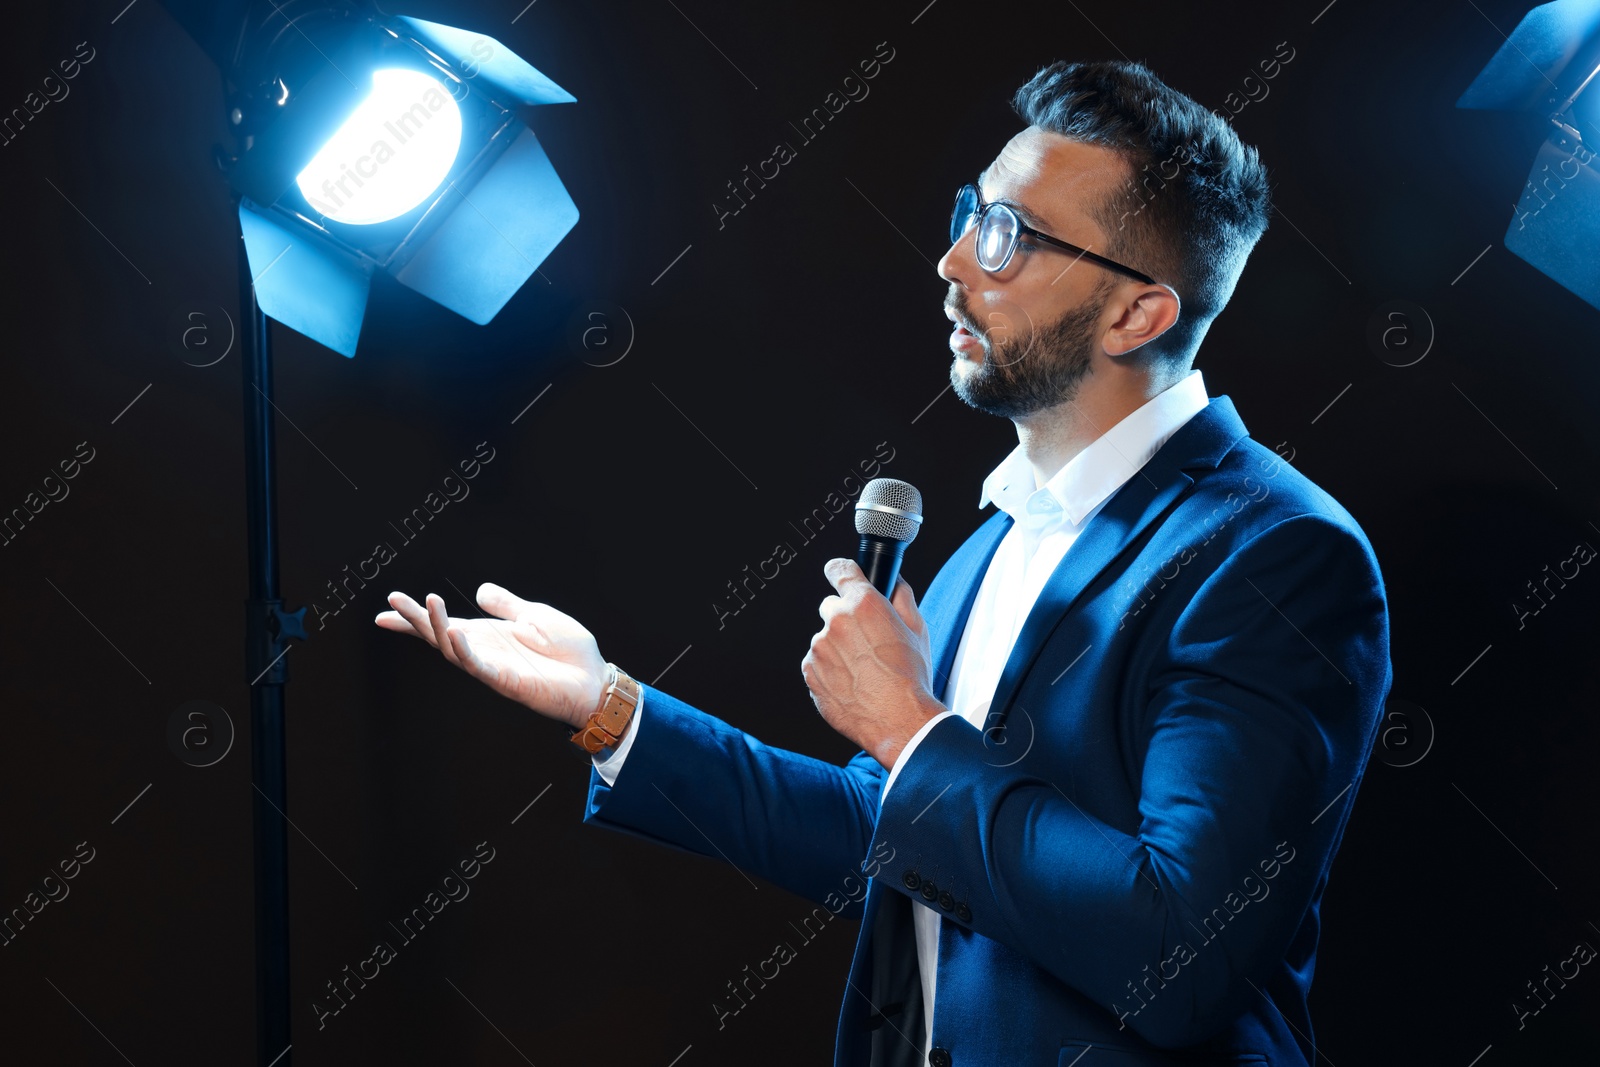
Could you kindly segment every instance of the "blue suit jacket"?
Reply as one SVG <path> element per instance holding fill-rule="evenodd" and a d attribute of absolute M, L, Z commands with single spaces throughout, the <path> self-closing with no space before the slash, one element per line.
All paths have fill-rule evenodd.
<path fill-rule="evenodd" d="M 821 905 L 813 914 L 862 918 L 837 1030 L 836 1067 L 918 1063 L 924 1033 L 909 909 L 933 907 L 941 916 L 932 1064 L 1067 1066 L 1093 1045 L 1087 1064 L 1308 1063 L 1315 1058 L 1307 1001 L 1319 931 L 1319 904 L 1392 679 L 1385 593 L 1375 555 L 1357 523 L 1335 500 L 1250 437 L 1227 396 L 1213 398 L 1104 504 L 1051 576 L 1010 652 L 983 730 L 953 715 L 930 730 L 908 758 L 879 810 L 884 769 L 863 752 L 842 766 L 774 748 L 648 685 L 638 735 L 614 788 L 592 773 L 586 820 L 708 856 L 719 856 Z M 1011 518 L 997 511 L 943 566 L 922 596 L 938 687 L 944 687 L 979 584 Z"/>

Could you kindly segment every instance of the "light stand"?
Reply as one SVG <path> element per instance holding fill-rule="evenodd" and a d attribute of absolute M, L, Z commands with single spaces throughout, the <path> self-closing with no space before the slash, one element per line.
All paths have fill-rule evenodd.
<path fill-rule="evenodd" d="M 239 287 L 248 545 L 245 664 L 251 698 L 257 1033 L 257 1067 L 291 1067 L 285 701 L 287 640 L 305 640 L 304 609 L 286 612 L 279 594 L 272 369 L 268 317 L 347 358 L 355 355 L 374 273 L 380 272 L 476 324 L 490 322 L 578 221 L 578 209 L 519 109 L 576 99 L 503 43 L 484 33 L 379 11 L 373 0 L 161 0 L 168 11 L 223 73 L 234 151 L 217 147 L 216 161 L 232 189 L 240 228 Z M 417 189 L 399 179 L 439 167 L 433 187 Z"/>
<path fill-rule="evenodd" d="M 285 613 L 279 598 L 274 426 L 270 326 L 257 301 L 243 240 L 239 242 L 239 270 L 248 557 L 248 598 L 246 602 L 246 675 L 250 688 L 255 900 L 257 1067 L 291 1067 L 289 1005 L 289 925 L 284 690 L 287 680 L 285 657 L 290 637 L 305 639 L 304 608 Z"/>

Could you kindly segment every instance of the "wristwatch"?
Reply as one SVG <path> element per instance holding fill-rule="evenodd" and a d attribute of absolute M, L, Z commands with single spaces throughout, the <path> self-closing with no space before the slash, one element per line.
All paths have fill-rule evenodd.
<path fill-rule="evenodd" d="M 584 726 L 571 732 L 568 739 L 591 755 L 598 753 L 603 748 L 616 748 L 629 724 L 640 698 L 639 684 L 613 663 L 607 662 L 609 677 L 599 709 L 591 714 Z"/>

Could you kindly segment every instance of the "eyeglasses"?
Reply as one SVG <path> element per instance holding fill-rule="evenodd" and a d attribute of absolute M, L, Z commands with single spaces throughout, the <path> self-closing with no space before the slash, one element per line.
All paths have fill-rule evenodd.
<path fill-rule="evenodd" d="M 988 272 L 997 272 L 1004 269 L 1012 257 L 1020 236 L 1025 234 L 1046 245 L 1052 246 L 1133 278 L 1145 284 L 1157 284 L 1148 275 L 1069 243 L 1047 235 L 1024 224 L 1015 210 L 1007 205 L 995 202 L 985 204 L 977 187 L 970 183 L 963 186 L 958 193 L 952 213 L 950 234 L 952 243 L 958 242 L 977 219 L 976 252 L 978 265 Z"/>

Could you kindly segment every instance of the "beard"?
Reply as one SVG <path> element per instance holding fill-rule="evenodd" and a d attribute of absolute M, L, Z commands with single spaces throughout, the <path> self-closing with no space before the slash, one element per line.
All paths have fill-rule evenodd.
<path fill-rule="evenodd" d="M 1094 327 L 1109 295 L 1110 286 L 1097 288 L 1081 305 L 1068 311 L 1052 324 L 1031 328 L 1025 335 L 1013 331 L 997 348 L 991 334 L 974 332 L 983 348 L 983 362 L 973 367 L 959 355 L 954 357 L 950 372 L 953 391 L 968 405 L 997 417 L 1020 418 L 1074 399 L 1081 381 L 1089 369 L 1098 334 Z M 972 322 L 963 303 L 955 306 L 964 324 Z"/>

